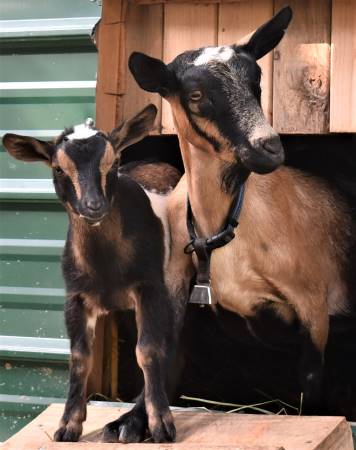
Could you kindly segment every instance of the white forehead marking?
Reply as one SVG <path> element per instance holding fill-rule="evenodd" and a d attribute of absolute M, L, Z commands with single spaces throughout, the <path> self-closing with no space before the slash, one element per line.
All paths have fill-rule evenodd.
<path fill-rule="evenodd" d="M 67 138 L 71 140 L 76 139 L 85 139 L 90 137 L 98 133 L 98 130 L 92 128 L 87 126 L 86 124 L 82 124 L 74 126 L 74 132 L 66 136 Z"/>
<path fill-rule="evenodd" d="M 206 64 L 211 61 L 220 61 L 222 62 L 227 61 L 234 55 L 234 51 L 231 47 L 227 46 L 221 46 L 217 47 L 208 47 L 203 50 L 202 53 L 198 56 L 194 62 L 195 66 Z"/>

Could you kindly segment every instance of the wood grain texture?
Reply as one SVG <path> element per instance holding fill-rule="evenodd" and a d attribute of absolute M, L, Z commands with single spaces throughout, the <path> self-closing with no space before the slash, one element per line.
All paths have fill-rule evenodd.
<path fill-rule="evenodd" d="M 133 51 L 142 52 L 156 58 L 162 59 L 163 55 L 163 5 L 154 5 L 150 6 L 140 5 L 130 2 L 128 8 L 126 18 L 126 61 Z M 154 103 L 158 109 L 158 113 L 156 123 L 161 123 L 161 110 L 162 102 L 161 97 L 157 94 L 144 91 L 139 87 L 128 69 L 127 70 L 126 86 L 124 98 L 124 117 L 127 118 L 131 117 L 150 103 Z M 159 128 L 153 135 L 160 131 Z"/>
<path fill-rule="evenodd" d="M 118 395 L 118 360 L 119 356 L 118 345 L 118 330 L 117 326 L 118 322 L 115 312 L 111 312 L 105 316 L 105 321 L 103 353 L 103 364 L 102 387 L 101 393 L 105 396 L 112 399 L 117 399 Z"/>
<path fill-rule="evenodd" d="M 332 11 L 332 21 L 331 40 L 332 44 L 331 59 L 332 63 L 331 72 L 330 107 L 330 131 L 335 132 L 356 132 L 356 0 L 333 0 Z"/>
<path fill-rule="evenodd" d="M 217 45 L 217 5 L 211 4 L 178 4 L 169 4 L 165 5 L 164 21 L 164 35 L 163 56 L 166 63 L 170 62 L 179 54 L 187 50 L 198 48 L 203 46 Z M 169 104 L 163 100 L 162 109 L 162 133 L 171 134 L 175 132 Z"/>
<path fill-rule="evenodd" d="M 230 45 L 239 42 L 246 42 L 250 34 L 263 23 L 270 19 L 273 15 L 273 0 L 250 0 L 237 3 L 232 3 L 220 4 L 219 9 L 218 40 L 218 45 Z M 271 53 L 264 57 L 258 62 L 262 69 L 262 77 L 261 81 L 262 95 L 262 106 L 265 114 L 269 122 L 272 123 L 272 55 Z"/>
<path fill-rule="evenodd" d="M 94 344 L 93 347 L 93 362 L 92 369 L 88 377 L 87 396 L 98 393 L 102 392 L 103 375 L 104 339 L 104 335 L 105 317 L 100 317 L 96 323 Z"/>
<path fill-rule="evenodd" d="M 173 444 L 149 444 L 149 443 L 125 445 L 125 449 L 145 449 L 149 448 L 164 449 L 195 449 L 278 450 L 353 450 L 351 430 L 344 418 L 338 417 L 309 417 L 266 415 L 234 414 L 201 412 L 175 411 L 174 415 L 177 432 L 177 442 Z M 31 450 L 35 449 L 50 450 L 69 448 L 73 449 L 86 448 L 101 450 L 117 449 L 119 444 L 106 444 L 100 443 L 101 430 L 104 425 L 126 412 L 127 408 L 113 408 L 93 406 L 88 407 L 87 420 L 84 424 L 82 442 L 75 444 L 53 443 L 51 439 L 63 411 L 64 405 L 53 404 L 32 422 L 2 445 L 3 450 Z"/>
<path fill-rule="evenodd" d="M 99 37 L 98 42 L 98 72 L 96 92 L 96 125 L 100 130 L 109 131 L 115 127 L 122 113 L 119 109 L 120 97 L 124 92 L 123 75 L 122 70 L 125 53 L 124 52 L 124 22 L 126 11 L 126 0 L 104 0 L 103 5 L 102 19 L 100 24 L 98 33 Z"/>
<path fill-rule="evenodd" d="M 273 126 L 279 133 L 325 133 L 329 131 L 329 83 L 330 61 L 330 23 L 331 5 L 329 0 L 292 0 L 288 2 L 294 13 L 292 22 L 285 36 L 275 51 L 274 56 L 273 95 Z M 275 0 L 275 12 L 285 5 L 285 0 Z"/>
<path fill-rule="evenodd" d="M 128 0 L 131 2 L 139 4 L 155 4 L 164 3 L 168 4 L 177 3 L 188 3 L 192 4 L 213 3 L 235 3 L 243 1 L 247 1 L 245 0 Z"/>

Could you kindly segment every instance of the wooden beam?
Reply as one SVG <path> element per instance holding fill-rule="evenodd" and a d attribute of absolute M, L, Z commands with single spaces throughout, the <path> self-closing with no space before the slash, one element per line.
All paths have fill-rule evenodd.
<path fill-rule="evenodd" d="M 138 444 L 125 444 L 125 449 L 193 450 L 210 449 L 272 450 L 353 450 L 352 436 L 350 426 L 343 417 L 315 417 L 268 415 L 234 414 L 183 411 L 173 411 L 177 433 L 177 443 L 154 444 L 149 442 Z M 101 432 L 104 425 L 128 411 L 127 407 L 116 408 L 93 406 L 88 407 L 87 419 L 83 426 L 83 435 L 80 443 L 57 443 L 52 441 L 53 434 L 57 427 L 62 414 L 64 405 L 53 404 L 28 425 L 2 445 L 2 450 L 37 450 L 42 448 L 47 450 L 76 449 L 87 448 L 101 450 L 112 450 L 123 447 L 118 444 L 101 443 Z"/>
<path fill-rule="evenodd" d="M 126 11 L 126 0 L 104 0 L 103 5 L 102 19 L 99 27 L 98 54 L 98 73 L 96 93 L 96 123 L 98 128 L 108 132 L 115 127 L 122 115 L 122 111 L 119 110 L 120 98 L 124 93 L 125 79 L 123 71 L 125 54 L 124 50 L 124 23 Z"/>
<path fill-rule="evenodd" d="M 118 360 L 119 356 L 118 341 L 118 322 L 115 312 L 110 312 L 105 318 L 105 326 L 103 340 L 104 343 L 103 360 L 102 389 L 101 393 L 109 399 L 116 400 L 118 396 Z"/>
<path fill-rule="evenodd" d="M 273 16 L 273 0 L 252 0 L 233 4 L 233 3 L 220 4 L 219 8 L 218 41 L 218 45 L 229 45 L 240 42 L 247 41 L 247 37 L 258 27 Z M 262 69 L 262 78 L 261 82 L 262 92 L 262 106 L 265 114 L 270 123 L 272 123 L 272 54 L 270 53 L 263 58 L 258 62 Z"/>
<path fill-rule="evenodd" d="M 140 4 L 160 4 L 164 3 L 168 4 L 179 3 L 200 4 L 215 3 L 236 3 L 245 1 L 247 0 L 129 0 L 130 2 Z"/>
<path fill-rule="evenodd" d="M 164 61 L 167 63 L 173 60 L 178 54 L 187 50 L 217 44 L 217 5 L 211 4 L 188 4 L 170 3 L 165 5 L 164 30 L 164 40 L 163 51 Z M 169 104 L 163 100 L 162 109 L 162 133 L 171 134 L 175 132 Z"/>
<path fill-rule="evenodd" d="M 89 375 L 87 389 L 87 397 L 93 394 L 102 393 L 103 385 L 103 374 L 104 352 L 104 327 L 105 319 L 104 317 L 100 317 L 97 322 L 95 332 L 95 338 L 93 348 L 93 363 L 91 372 Z"/>
<path fill-rule="evenodd" d="M 331 68 L 330 113 L 330 131 L 335 132 L 356 132 L 356 0 L 333 0 L 332 11 L 332 18 L 331 41 L 332 45 L 331 56 L 332 63 Z"/>
<path fill-rule="evenodd" d="M 273 96 L 273 126 L 279 133 L 325 133 L 329 131 L 329 82 L 330 60 L 330 23 L 331 5 L 329 0 L 291 0 L 287 3 L 293 8 L 293 20 L 285 36 L 274 53 Z M 285 5 L 285 0 L 275 0 L 275 12 Z"/>
<path fill-rule="evenodd" d="M 159 128 L 154 134 L 160 132 L 162 102 L 161 97 L 157 94 L 143 91 L 137 84 L 127 67 L 127 59 L 133 51 L 137 51 L 145 53 L 156 58 L 162 59 L 163 55 L 163 5 L 154 5 L 150 6 L 140 5 L 130 2 L 127 11 L 125 28 L 126 32 L 126 69 L 127 73 L 126 84 L 124 99 L 124 117 L 128 119 L 150 103 L 156 104 L 158 110 L 157 121 Z"/>

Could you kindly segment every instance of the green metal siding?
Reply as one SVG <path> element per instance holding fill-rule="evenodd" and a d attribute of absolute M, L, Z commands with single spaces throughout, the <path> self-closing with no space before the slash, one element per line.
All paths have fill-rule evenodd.
<path fill-rule="evenodd" d="M 69 348 L 63 318 L 64 290 L 60 267 L 60 262 L 67 226 L 67 217 L 55 196 L 49 170 L 42 163 L 23 163 L 10 158 L 1 145 L 0 150 L 0 405 L 0 441 L 4 440 L 24 425 L 53 401 L 63 401 L 67 393 Z M 50 139 L 59 134 L 65 127 L 83 122 L 87 117 L 94 117 L 95 111 L 96 50 L 90 41 L 90 31 L 101 15 L 99 4 L 88 0 L 0 0 L 0 135 L 11 132 Z"/>

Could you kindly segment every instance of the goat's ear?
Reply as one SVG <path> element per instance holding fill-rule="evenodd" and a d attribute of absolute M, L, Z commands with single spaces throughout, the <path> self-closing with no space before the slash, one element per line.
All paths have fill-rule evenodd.
<path fill-rule="evenodd" d="M 111 138 L 114 144 L 115 150 L 117 152 L 121 151 L 125 148 L 143 139 L 152 130 L 157 113 L 156 105 L 150 104 L 130 120 L 126 121 L 110 133 Z"/>
<path fill-rule="evenodd" d="M 135 52 L 130 55 L 128 65 L 133 76 L 140 87 L 146 91 L 158 93 L 164 97 L 168 96 L 175 89 L 175 77 L 164 62 L 160 60 L 138 52 Z"/>
<path fill-rule="evenodd" d="M 244 50 L 252 54 L 257 60 L 261 58 L 266 54 L 276 47 L 285 34 L 285 31 L 288 27 L 293 15 L 292 10 L 289 6 L 283 8 L 271 19 L 256 30 L 246 44 L 242 46 Z"/>
<path fill-rule="evenodd" d="M 3 144 L 6 150 L 15 158 L 22 161 L 40 161 L 44 162 L 49 165 L 54 151 L 54 145 L 48 142 L 42 141 L 31 137 L 8 133 L 4 135 L 3 140 Z"/>

